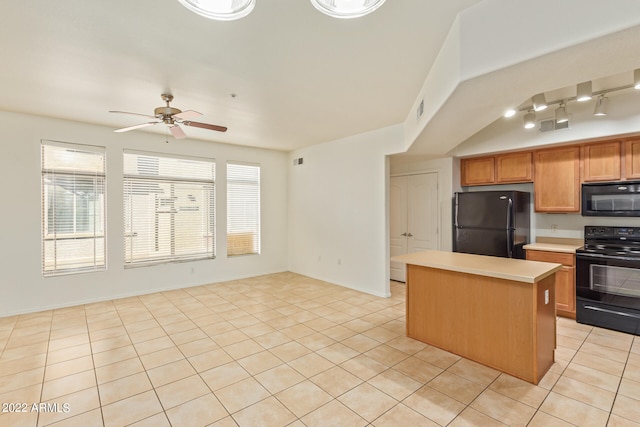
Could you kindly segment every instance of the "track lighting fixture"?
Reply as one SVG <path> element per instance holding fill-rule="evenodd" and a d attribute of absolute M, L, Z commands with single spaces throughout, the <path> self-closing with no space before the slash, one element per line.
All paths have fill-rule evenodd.
<path fill-rule="evenodd" d="M 544 93 L 540 93 L 535 95 L 532 99 L 534 111 L 539 112 L 544 110 L 548 107 L 545 97 Z"/>
<path fill-rule="evenodd" d="M 534 111 L 530 109 L 524 117 L 524 125 L 525 129 L 530 129 L 534 127 L 535 127 L 536 122 L 536 118 L 535 113 Z"/>
<path fill-rule="evenodd" d="M 564 123 L 568 121 L 569 119 L 564 102 L 561 102 L 560 105 L 555 111 L 556 122 L 559 123 Z"/>
<path fill-rule="evenodd" d="M 640 90 L 640 69 L 635 69 L 634 72 L 634 89 L 636 89 Z"/>
<path fill-rule="evenodd" d="M 576 100 L 579 102 L 584 102 L 590 100 L 592 97 L 592 82 L 590 81 L 586 81 L 588 82 L 584 82 L 577 85 L 577 91 Z"/>
<path fill-rule="evenodd" d="M 596 102 L 594 113 L 595 116 L 606 116 L 608 111 L 609 98 L 603 95 L 600 95 Z"/>
<path fill-rule="evenodd" d="M 363 16 L 372 12 L 381 6 L 386 0 L 311 0 L 312 5 L 321 12 L 327 15 L 338 18 L 355 18 Z"/>

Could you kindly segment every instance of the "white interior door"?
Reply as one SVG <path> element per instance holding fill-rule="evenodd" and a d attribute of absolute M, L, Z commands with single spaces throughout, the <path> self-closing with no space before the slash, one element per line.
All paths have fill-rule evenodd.
<path fill-rule="evenodd" d="M 400 176 L 398 177 L 391 177 L 390 182 L 390 256 L 394 256 L 406 254 L 408 249 L 407 228 L 407 223 L 408 219 L 407 212 L 408 205 L 407 198 L 407 190 L 408 176 Z M 390 276 L 391 280 L 406 282 L 406 270 L 404 264 L 392 261 L 390 268 Z"/>
<path fill-rule="evenodd" d="M 430 173 L 406 176 L 392 177 L 390 181 L 390 254 L 394 256 L 431 249 L 439 249 L 438 176 L 436 172 Z M 406 282 L 406 269 L 403 263 L 391 262 L 390 269 L 390 276 L 392 280 Z"/>

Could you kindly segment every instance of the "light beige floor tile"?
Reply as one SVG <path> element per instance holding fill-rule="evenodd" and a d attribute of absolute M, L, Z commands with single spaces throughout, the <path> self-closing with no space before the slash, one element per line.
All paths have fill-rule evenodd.
<path fill-rule="evenodd" d="M 336 366 L 310 378 L 315 384 L 334 397 L 337 397 L 361 384 L 363 381 L 339 366 Z"/>
<path fill-rule="evenodd" d="M 370 422 L 374 420 L 397 404 L 399 402 L 366 382 L 362 384 L 338 397 L 339 401 L 365 419 Z"/>
<path fill-rule="evenodd" d="M 336 341 L 341 341 L 351 337 L 359 333 L 342 325 L 337 325 L 324 330 L 323 329 L 322 333 L 332 339 Z"/>
<path fill-rule="evenodd" d="M 230 362 L 234 359 L 222 349 L 218 348 L 196 356 L 189 357 L 188 359 L 191 364 L 199 373 Z"/>
<path fill-rule="evenodd" d="M 68 404 L 69 411 L 65 412 L 64 410 L 56 412 L 41 412 L 39 415 L 39 425 L 47 425 L 76 416 L 100 407 L 97 387 L 94 387 L 79 391 L 57 398 L 53 401 L 45 402 L 43 403 L 57 403 L 63 405 Z"/>
<path fill-rule="evenodd" d="M 98 386 L 102 405 L 107 405 L 115 402 L 152 389 L 152 386 L 145 372 L 142 372 L 102 384 Z"/>
<path fill-rule="evenodd" d="M 540 407 L 541 411 L 575 425 L 584 426 L 601 426 L 605 425 L 609 414 L 606 412 L 591 406 L 559 394 L 551 392 Z"/>
<path fill-rule="evenodd" d="M 365 355 L 359 355 L 341 364 L 341 367 L 364 381 L 368 380 L 389 368 L 387 366 Z"/>
<path fill-rule="evenodd" d="M 220 348 L 211 338 L 207 337 L 202 339 L 178 345 L 178 347 L 183 354 L 187 357 L 195 356 Z"/>
<path fill-rule="evenodd" d="M 86 356 L 91 355 L 92 351 L 89 343 L 79 345 L 65 348 L 48 352 L 47 359 L 47 363 L 48 365 L 62 362 Z"/>
<path fill-rule="evenodd" d="M 129 346 L 120 348 L 100 353 L 94 354 L 93 353 L 94 365 L 97 368 L 102 367 L 114 363 L 129 359 L 138 357 L 134 347 L 131 345 Z"/>
<path fill-rule="evenodd" d="M 311 353 L 289 362 L 288 365 L 292 367 L 304 376 L 308 378 L 325 371 L 335 366 L 333 363 L 315 353 Z"/>
<path fill-rule="evenodd" d="M 538 386 L 542 388 L 547 390 L 551 390 L 561 376 L 561 374 L 556 373 L 548 371 L 543 378 L 539 381 Z"/>
<path fill-rule="evenodd" d="M 633 336 L 628 334 L 598 328 L 594 328 L 593 332 L 586 338 L 585 342 L 604 346 L 628 352 L 630 351 L 633 340 Z"/>
<path fill-rule="evenodd" d="M 270 394 L 262 385 L 252 378 L 247 378 L 236 383 L 218 390 L 214 392 L 216 396 L 230 414 L 234 414 L 236 412 L 262 400 L 270 396 Z"/>
<path fill-rule="evenodd" d="M 38 355 L 33 355 L 17 358 L 10 359 L 4 358 L 0 359 L 0 378 L 7 375 L 19 374 L 18 373 L 44 367 L 46 362 L 46 352 Z"/>
<path fill-rule="evenodd" d="M 194 375 L 196 372 L 188 361 L 184 359 L 178 361 L 169 363 L 153 369 L 146 371 L 149 378 L 154 387 L 157 388 L 172 382 Z"/>
<path fill-rule="evenodd" d="M 491 390 L 486 390 L 475 400 L 471 403 L 470 407 L 482 413 L 511 426 L 526 426 L 535 413 L 535 409 Z"/>
<path fill-rule="evenodd" d="M 315 410 L 301 419 L 306 427 L 323 427 L 330 426 L 353 427 L 363 427 L 369 424 L 367 421 L 355 413 L 337 400 L 333 400 L 327 404 Z"/>
<path fill-rule="evenodd" d="M 528 425 L 528 427 L 570 427 L 575 425 L 570 423 L 569 423 L 553 416 L 545 413 L 538 410 Z"/>
<path fill-rule="evenodd" d="M 212 394 L 208 394 L 190 401 L 171 409 L 166 412 L 169 419 L 173 426 L 190 427 L 205 426 L 222 419 L 229 415 L 220 402 Z"/>
<path fill-rule="evenodd" d="M 129 425 L 129 427 L 172 427 L 165 413 L 160 413 L 141 420 Z"/>
<path fill-rule="evenodd" d="M 235 359 L 239 359 L 266 350 L 262 346 L 252 339 L 247 340 L 224 347 L 224 351 L 228 354 Z"/>
<path fill-rule="evenodd" d="M 363 334 L 358 334 L 353 336 L 342 341 L 342 345 L 343 344 L 360 353 L 366 352 L 380 345 L 380 342 Z"/>
<path fill-rule="evenodd" d="M 636 422 L 619 416 L 614 414 L 611 414 L 608 422 L 606 427 L 636 427 L 640 426 L 640 422 Z"/>
<path fill-rule="evenodd" d="M 100 409 L 96 409 L 68 418 L 53 424 L 49 424 L 49 426 L 54 427 L 102 427 L 103 425 L 102 413 Z"/>
<path fill-rule="evenodd" d="M 152 390 L 116 402 L 112 404 L 103 406 L 103 415 L 105 422 L 105 427 L 125 426 L 163 412 L 162 407 L 154 391 Z"/>
<path fill-rule="evenodd" d="M 556 341 L 558 347 L 563 347 L 572 350 L 576 351 L 580 348 L 583 343 L 583 339 L 577 339 L 569 337 L 562 335 L 557 335 Z"/>
<path fill-rule="evenodd" d="M 467 379 L 446 371 L 445 371 L 428 383 L 430 387 L 440 392 L 465 404 L 469 404 L 484 391 L 485 386 L 473 382 Z"/>
<path fill-rule="evenodd" d="M 234 414 L 233 417 L 239 426 L 268 426 L 276 427 L 289 425 L 296 420 L 296 416 L 292 413 L 274 397 L 269 397 Z"/>
<path fill-rule="evenodd" d="M 385 344 L 381 344 L 381 345 L 370 350 L 363 354 L 368 357 L 373 359 L 382 364 L 388 367 L 391 367 L 410 357 L 410 355 Z"/>
<path fill-rule="evenodd" d="M 83 333 L 56 339 L 52 338 L 49 343 L 48 350 L 51 351 L 75 346 L 89 343 L 89 335 L 85 332 Z"/>
<path fill-rule="evenodd" d="M 375 427 L 419 426 L 428 427 L 435 427 L 439 425 L 415 411 L 402 404 L 398 404 L 378 418 L 371 424 Z"/>
<path fill-rule="evenodd" d="M 616 392 L 620 381 L 620 377 L 602 372 L 579 364 L 571 363 L 567 368 L 563 374 L 563 376 L 569 378 L 591 385 L 610 391 Z"/>
<path fill-rule="evenodd" d="M 207 383 L 211 390 L 215 391 L 236 383 L 250 377 L 249 373 L 235 361 L 230 363 L 217 367 L 201 373 L 200 374 L 204 381 Z"/>
<path fill-rule="evenodd" d="M 331 345 L 337 341 L 327 336 L 322 333 L 318 332 L 301 338 L 295 341 L 303 345 L 312 351 L 316 351 L 327 346 Z"/>
<path fill-rule="evenodd" d="M 312 351 L 303 345 L 295 341 L 291 341 L 272 348 L 269 351 L 283 361 L 288 362 L 310 353 Z"/>
<path fill-rule="evenodd" d="M 553 388 L 552 391 L 554 392 L 608 412 L 610 412 L 613 404 L 616 393 L 609 391 L 590 385 L 581 382 L 567 377 L 561 377 Z"/>
<path fill-rule="evenodd" d="M 440 368 L 414 356 L 412 356 L 393 366 L 393 369 L 397 370 L 414 379 L 423 383 L 427 383 L 444 371 Z"/>
<path fill-rule="evenodd" d="M 620 377 L 624 371 L 625 363 L 619 362 L 609 359 L 603 358 L 589 353 L 578 351 L 571 362 L 585 366 L 613 375 Z"/>
<path fill-rule="evenodd" d="M 0 404 L 20 403 L 33 403 L 40 402 L 42 388 L 42 384 L 40 383 L 31 386 L 11 391 L 0 395 Z M 8 412 L 1 412 L 5 410 L 12 412 L 14 411 L 7 408 L 0 407 L 0 416 L 5 414 Z"/>
<path fill-rule="evenodd" d="M 97 368 L 96 367 L 95 372 L 98 384 L 101 384 L 119 379 L 128 376 L 139 373 L 144 371 L 144 368 L 139 358 L 135 357 L 135 358 L 128 359 Z"/>
<path fill-rule="evenodd" d="M 177 347 L 170 347 L 152 353 L 148 353 L 141 356 L 140 355 L 140 359 L 146 369 L 151 369 L 170 363 L 183 359 L 184 359 L 184 355 L 181 353 Z"/>
<path fill-rule="evenodd" d="M 155 389 L 162 405 L 166 410 L 182 404 L 188 401 L 210 393 L 211 391 L 202 379 L 198 375 L 194 375 L 165 385 Z"/>
<path fill-rule="evenodd" d="M 288 365 L 284 364 L 263 372 L 255 376 L 255 379 L 259 381 L 271 394 L 275 394 L 305 380 L 305 378 L 295 370 Z"/>
<path fill-rule="evenodd" d="M 235 329 L 225 332 L 210 337 L 221 347 L 225 347 L 229 345 L 244 341 L 250 338 L 250 337 L 238 330 Z"/>
<path fill-rule="evenodd" d="M 500 372 L 467 359 L 461 359 L 450 367 L 447 371 L 465 378 L 471 381 L 486 387 L 496 379 L 500 374 Z"/>
<path fill-rule="evenodd" d="M 151 328 L 133 332 L 129 331 L 129 337 L 132 343 L 136 344 L 153 339 L 162 338 L 167 336 L 167 334 L 163 328 L 159 326 L 156 326 Z"/>
<path fill-rule="evenodd" d="M 490 385 L 489 389 L 537 409 L 542 403 L 548 394 L 550 390 L 532 384 L 503 373 Z"/>
<path fill-rule="evenodd" d="M 476 410 L 470 407 L 468 407 L 460 413 L 447 427 L 468 427 L 472 426 L 485 427 L 503 427 L 507 425 Z"/>
<path fill-rule="evenodd" d="M 59 378 L 54 380 L 48 381 L 43 384 L 42 397 L 42 402 L 47 402 L 59 397 L 92 387 L 96 387 L 96 381 L 95 374 L 92 370 L 78 373 Z"/>
<path fill-rule="evenodd" d="M 368 383 L 390 396 L 399 401 L 402 400 L 422 387 L 423 383 L 415 380 L 392 368 L 391 368 L 368 380 Z"/>
<path fill-rule="evenodd" d="M 340 364 L 359 355 L 360 353 L 345 345 L 341 343 L 336 343 L 329 346 L 323 348 L 316 351 L 316 353 L 335 364 Z"/>
<path fill-rule="evenodd" d="M 92 356 L 85 356 L 80 358 L 67 361 L 52 365 L 48 365 L 45 370 L 45 381 L 48 381 L 56 379 L 69 375 L 85 371 L 94 369 Z"/>
<path fill-rule="evenodd" d="M 252 375 L 256 375 L 260 373 L 280 365 L 284 362 L 268 351 L 262 351 L 260 352 L 243 358 L 238 360 L 239 364 Z"/>
<path fill-rule="evenodd" d="M 412 355 L 426 348 L 427 344 L 421 342 L 405 336 L 401 336 L 387 342 L 386 344 L 403 352 Z"/>
<path fill-rule="evenodd" d="M 5 349 L 2 354 L 2 360 L 18 359 L 42 354 L 47 353 L 48 344 L 47 342 L 35 343 L 37 344 L 26 345 L 9 349 Z"/>
<path fill-rule="evenodd" d="M 170 334 L 170 337 L 175 344 L 179 346 L 185 344 L 204 339 L 207 339 L 208 337 L 202 330 L 198 328 L 194 328 L 186 331 L 177 332 L 177 333 Z"/>
<path fill-rule="evenodd" d="M 399 336 L 398 334 L 383 327 L 378 326 L 378 327 L 373 328 L 362 333 L 364 335 L 381 343 L 385 343 Z"/>
<path fill-rule="evenodd" d="M 6 413 L 0 414 L 0 426 L 5 427 L 34 427 L 37 425 L 39 413 L 35 412 L 28 412 L 24 413 L 20 412 L 10 412 Z"/>
<path fill-rule="evenodd" d="M 310 381 L 306 380 L 276 394 L 275 397 L 281 402 L 293 413 L 298 417 L 302 417 L 320 407 L 333 399 L 332 396 Z"/>
<path fill-rule="evenodd" d="M 165 349 L 175 347 L 175 345 L 168 336 L 162 336 L 164 337 L 156 338 L 134 344 L 134 346 L 138 354 L 141 356 L 159 351 Z"/>
<path fill-rule="evenodd" d="M 159 326 L 159 324 L 156 320 L 151 318 L 152 319 L 146 319 L 142 321 L 134 322 L 125 322 L 124 326 L 129 333 L 133 333 L 153 328 Z"/>
<path fill-rule="evenodd" d="M 449 423 L 465 409 L 465 405 L 427 386 L 424 386 L 405 399 L 402 403 L 432 420 L 441 425 L 446 425 Z"/>
<path fill-rule="evenodd" d="M 628 420 L 636 421 L 640 420 L 640 401 L 623 395 L 617 395 L 613 408 L 612 413 Z"/>
<path fill-rule="evenodd" d="M 461 359 L 459 356 L 453 354 L 432 346 L 427 346 L 427 347 L 414 355 L 414 356 L 427 362 L 442 369 L 447 369 Z"/>
<path fill-rule="evenodd" d="M 595 355 L 610 360 L 622 363 L 626 363 L 629 354 L 625 351 L 601 345 L 596 344 L 589 342 L 584 342 L 580 348 L 580 351 Z"/>
<path fill-rule="evenodd" d="M 621 395 L 640 401 L 640 382 L 634 381 L 627 378 L 622 378 L 618 392 Z"/>

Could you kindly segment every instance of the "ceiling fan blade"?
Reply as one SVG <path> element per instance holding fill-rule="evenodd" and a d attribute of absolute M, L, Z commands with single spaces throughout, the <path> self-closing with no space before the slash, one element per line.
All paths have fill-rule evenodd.
<path fill-rule="evenodd" d="M 192 110 L 187 110 L 185 111 L 180 112 L 182 113 L 175 114 L 171 117 L 181 120 L 186 120 L 202 116 L 202 114 L 196 111 Z"/>
<path fill-rule="evenodd" d="M 187 126 L 195 127 L 212 130 L 221 132 L 225 132 L 227 131 L 227 127 L 215 125 L 204 123 L 189 121 L 184 121 L 181 123 Z"/>
<path fill-rule="evenodd" d="M 177 139 L 183 139 L 187 137 L 182 128 L 175 124 L 168 127 L 173 136 Z"/>
<path fill-rule="evenodd" d="M 127 127 L 114 130 L 114 132 L 124 132 L 149 126 L 156 124 L 160 122 L 146 122 L 148 123 L 143 123 Z"/>
<path fill-rule="evenodd" d="M 150 118 L 156 118 L 155 116 L 151 115 L 144 114 L 138 113 L 128 112 L 122 111 L 118 111 L 110 110 L 109 113 L 113 113 L 126 114 L 140 116 Z"/>

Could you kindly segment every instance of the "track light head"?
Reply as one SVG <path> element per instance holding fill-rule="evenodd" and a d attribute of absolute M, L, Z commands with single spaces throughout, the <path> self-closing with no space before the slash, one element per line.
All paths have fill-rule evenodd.
<path fill-rule="evenodd" d="M 547 104 L 545 97 L 543 93 L 540 93 L 535 95 L 532 99 L 534 111 L 538 112 L 546 109 L 548 105 Z"/>
<path fill-rule="evenodd" d="M 634 89 L 640 90 L 640 69 L 635 69 L 634 72 Z"/>
<path fill-rule="evenodd" d="M 600 95 L 596 102 L 596 105 L 594 111 L 594 115 L 597 116 L 606 116 L 608 111 L 609 99 L 610 98 L 603 96 L 605 95 Z"/>
<path fill-rule="evenodd" d="M 530 110 L 525 114 L 524 119 L 524 125 L 525 129 L 530 129 L 534 127 L 535 127 L 536 122 L 536 118 L 534 110 Z"/>
<path fill-rule="evenodd" d="M 584 82 L 577 85 L 577 91 L 576 100 L 579 102 L 584 102 L 590 100 L 592 97 L 592 82 L 590 81 L 586 81 L 588 82 Z"/>
<path fill-rule="evenodd" d="M 564 102 L 562 102 L 558 108 L 555 111 L 556 122 L 559 123 L 564 123 L 569 121 L 569 119 Z"/>

